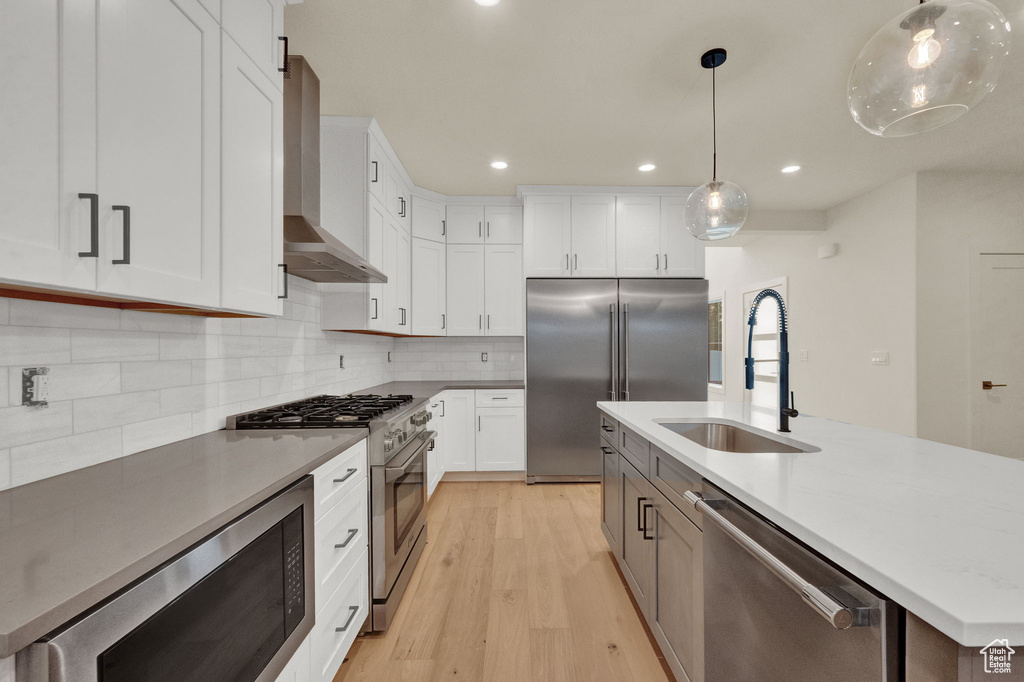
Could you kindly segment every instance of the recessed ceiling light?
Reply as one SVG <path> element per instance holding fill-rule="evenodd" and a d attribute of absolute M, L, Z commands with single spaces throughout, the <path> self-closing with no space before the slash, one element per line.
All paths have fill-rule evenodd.
<path fill-rule="evenodd" d="M 495 161 L 490 164 L 492 168 L 501 170 L 507 168 L 508 164 L 503 161 Z M 489 2 L 491 0 L 486 0 Z M 490 3 L 493 4 L 495 3 Z"/>
<path fill-rule="evenodd" d="M 652 171 L 657 167 L 653 164 L 648 163 L 648 164 L 639 165 L 638 170 L 642 172 L 648 172 Z"/>
<path fill-rule="evenodd" d="M 781 170 L 782 173 L 793 173 L 799 171 L 802 167 L 798 165 L 791 165 L 783 168 Z"/>
<path fill-rule="evenodd" d="M 501 0 L 475 0 L 479 5 L 484 6 L 493 6 L 498 4 Z"/>

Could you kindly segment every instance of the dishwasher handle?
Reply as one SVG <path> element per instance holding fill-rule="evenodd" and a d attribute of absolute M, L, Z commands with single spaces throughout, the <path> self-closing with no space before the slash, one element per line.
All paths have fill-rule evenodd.
<path fill-rule="evenodd" d="M 820 588 L 810 583 L 713 508 L 701 495 L 691 491 L 686 491 L 683 498 L 706 518 L 714 523 L 735 541 L 798 594 L 810 606 L 836 629 L 843 630 L 856 626 L 867 624 L 866 609 L 848 607 L 827 594 Z"/>

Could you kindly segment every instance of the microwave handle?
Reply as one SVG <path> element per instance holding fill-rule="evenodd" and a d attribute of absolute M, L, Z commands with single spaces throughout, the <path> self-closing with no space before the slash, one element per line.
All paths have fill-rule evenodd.
<path fill-rule="evenodd" d="M 403 475 L 412 463 L 419 455 L 428 450 L 434 439 L 436 432 L 432 431 L 427 431 L 422 433 L 419 437 L 423 442 L 416 448 L 414 452 L 399 465 L 395 467 L 385 467 L 385 481 L 390 482 Z"/>

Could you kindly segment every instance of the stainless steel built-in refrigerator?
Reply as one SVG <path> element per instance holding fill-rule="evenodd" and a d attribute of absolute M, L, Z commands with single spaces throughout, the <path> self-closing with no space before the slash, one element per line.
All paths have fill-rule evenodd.
<path fill-rule="evenodd" d="M 599 480 L 601 469 L 596 402 L 606 400 L 651 400 L 706 401 L 708 372 L 708 282 L 700 279 L 579 279 L 527 279 L 527 410 L 527 482 Z"/>

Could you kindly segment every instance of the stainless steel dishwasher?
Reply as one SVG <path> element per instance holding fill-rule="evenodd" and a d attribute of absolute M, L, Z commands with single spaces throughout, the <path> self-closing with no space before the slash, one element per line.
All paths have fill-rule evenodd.
<path fill-rule="evenodd" d="M 866 587 L 712 485 L 706 484 L 704 494 L 686 492 L 685 499 L 703 514 L 705 645 L 705 682 L 896 682 L 899 678 L 899 606 Z"/>

